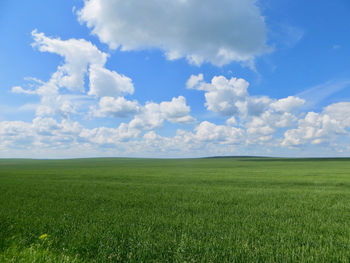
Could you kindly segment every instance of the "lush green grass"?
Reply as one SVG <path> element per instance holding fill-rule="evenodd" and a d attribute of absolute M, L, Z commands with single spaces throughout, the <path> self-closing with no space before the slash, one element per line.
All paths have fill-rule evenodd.
<path fill-rule="evenodd" d="M 41 161 L 37 160 L 0 160 L 0 262 L 350 262 L 350 159 L 303 160 L 297 159 L 216 158 L 211 159 L 162 160 L 126 159 L 90 159 Z M 48 234 L 47 238 L 39 239 L 41 234 Z"/>

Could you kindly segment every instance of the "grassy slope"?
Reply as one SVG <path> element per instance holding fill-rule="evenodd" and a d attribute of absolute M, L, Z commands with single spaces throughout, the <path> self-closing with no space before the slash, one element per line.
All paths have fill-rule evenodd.
<path fill-rule="evenodd" d="M 0 262 L 27 262 L 15 257 L 21 254 L 30 259 L 35 254 L 47 256 L 51 261 L 38 258 L 36 262 L 71 262 L 75 260 L 101 262 L 193 262 L 251 262 L 255 261 L 284 262 L 348 262 L 350 258 L 350 159 L 309 160 L 213 158 L 209 159 L 166 160 L 120 159 L 85 159 L 53 161 L 23 160 L 0 160 Z M 39 240 L 39 236 L 45 233 L 50 234 L 46 240 Z"/>

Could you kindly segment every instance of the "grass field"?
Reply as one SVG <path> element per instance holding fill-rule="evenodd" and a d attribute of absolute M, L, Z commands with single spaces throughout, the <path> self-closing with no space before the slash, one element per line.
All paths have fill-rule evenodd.
<path fill-rule="evenodd" d="M 65 160 L 0 160 L 0 262 L 350 262 L 350 159 L 287 159 L 253 158 L 211 158 L 207 159 L 164 160 L 148 159 L 87 159 Z"/>

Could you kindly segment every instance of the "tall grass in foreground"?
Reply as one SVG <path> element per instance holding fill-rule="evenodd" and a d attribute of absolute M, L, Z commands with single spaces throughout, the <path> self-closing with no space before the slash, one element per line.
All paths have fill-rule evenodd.
<path fill-rule="evenodd" d="M 213 159 L 161 160 L 129 159 L 94 159 L 41 161 L 35 160 L 0 160 L 0 262 L 350 262 L 350 159 L 313 160 L 293 159 L 244 159 Z"/>

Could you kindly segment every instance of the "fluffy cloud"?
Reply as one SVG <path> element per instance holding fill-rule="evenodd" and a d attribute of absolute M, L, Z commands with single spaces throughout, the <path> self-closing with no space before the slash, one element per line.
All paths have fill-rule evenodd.
<path fill-rule="evenodd" d="M 153 103 L 146 103 L 146 104 L 143 108 L 141 113 L 135 116 L 133 120 L 129 123 L 129 125 L 132 129 L 145 130 L 149 130 L 161 127 L 163 123 L 164 119 L 164 118 L 160 110 L 160 108 L 159 104 Z"/>
<path fill-rule="evenodd" d="M 5 122 L 0 122 L 0 137 L 1 141 L 0 147 L 17 148 L 27 148 L 44 147 L 53 148 L 67 148 L 71 147 L 78 142 L 78 137 L 82 129 L 79 123 L 66 120 L 59 122 L 52 118 L 47 118 L 35 117 L 31 123 L 19 121 Z"/>
<path fill-rule="evenodd" d="M 240 106 L 239 102 L 244 102 L 248 96 L 247 89 L 250 84 L 243 79 L 232 78 L 229 80 L 222 76 L 216 76 L 212 79 L 211 83 L 207 83 L 203 81 L 203 77 L 201 74 L 197 76 L 191 76 L 187 83 L 187 87 L 190 88 L 205 91 L 206 106 L 208 110 L 220 113 L 222 115 L 227 116 L 231 116 L 238 113 Z"/>
<path fill-rule="evenodd" d="M 210 83 L 205 82 L 202 74 L 196 75 L 192 75 L 187 82 L 187 88 L 200 90 L 205 92 L 204 95 L 206 100 L 205 105 L 209 111 L 213 111 L 225 117 L 230 117 L 227 121 L 227 125 L 239 125 L 246 129 L 246 141 L 248 144 L 265 143 L 272 140 L 274 135 L 278 129 L 282 128 L 291 127 L 297 122 L 298 118 L 292 113 L 306 102 L 302 99 L 292 96 L 280 99 L 273 99 L 266 96 L 250 96 L 248 92 L 249 83 L 245 79 L 234 78 L 228 79 L 223 76 L 217 76 L 213 77 Z"/>
<path fill-rule="evenodd" d="M 201 156 L 206 155 L 210 152 L 212 154 L 224 153 L 233 149 L 232 146 L 236 147 L 245 143 L 244 136 L 244 132 L 242 129 L 220 125 L 219 125 L 205 121 L 195 127 L 194 131 L 190 132 L 179 129 L 174 137 L 167 137 L 161 136 L 154 131 L 146 132 L 140 142 L 142 146 L 139 151 L 145 151 L 146 148 L 148 152 L 154 152 L 158 154 L 162 152 L 183 156 L 187 153 L 195 153 Z"/>
<path fill-rule="evenodd" d="M 38 33 L 35 29 L 32 33 L 34 40 L 33 46 L 38 48 L 42 52 L 48 52 L 57 54 L 65 58 L 65 63 L 57 68 L 56 72 L 52 74 L 50 81 L 45 86 L 44 82 L 41 88 L 39 88 L 38 92 L 44 87 L 54 89 L 56 85 L 59 88 L 66 88 L 72 91 L 85 91 L 84 82 L 84 77 L 88 74 L 90 83 L 89 95 L 100 96 L 110 96 L 117 97 L 126 94 L 132 94 L 134 90 L 133 84 L 131 79 L 114 71 L 109 70 L 104 67 L 107 60 L 108 55 L 102 52 L 92 43 L 82 39 L 76 39 L 62 40 L 58 38 L 51 38 L 47 37 L 42 33 Z M 17 92 L 31 93 L 15 86 L 12 91 Z"/>
<path fill-rule="evenodd" d="M 134 90 L 134 87 L 131 79 L 123 75 L 121 75 L 114 71 L 111 71 L 107 69 L 97 65 L 92 65 L 89 70 L 90 88 L 88 94 L 100 97 L 108 96 L 113 97 L 118 97 L 125 94 L 133 94 Z"/>
<path fill-rule="evenodd" d="M 34 42 L 33 46 L 37 47 L 41 52 L 51 52 L 64 57 L 64 62 L 51 76 L 47 82 L 31 78 L 30 89 L 26 89 L 16 86 L 12 88 L 12 92 L 40 96 L 40 102 L 36 107 L 36 116 L 32 123 L 19 123 L 15 122 L 3 123 L 3 137 L 9 137 L 14 144 L 18 141 L 33 139 L 32 144 L 44 146 L 50 143 L 56 147 L 58 142 L 67 142 L 72 141 L 100 145 L 114 145 L 136 138 L 145 130 L 151 130 L 161 127 L 165 121 L 176 123 L 189 123 L 195 120 L 190 115 L 190 108 L 186 103 L 186 99 L 181 96 L 159 103 L 147 102 L 143 107 L 135 100 L 127 100 L 122 96 L 134 93 L 134 87 L 131 79 L 108 69 L 104 67 L 108 55 L 98 50 L 96 46 L 87 41 L 74 39 L 64 40 L 48 37 L 41 33 L 33 31 Z M 130 123 L 122 123 L 116 128 L 99 127 L 92 129 L 86 129 L 70 121 L 72 115 L 80 114 L 85 115 L 88 108 L 90 116 L 104 118 L 108 116 L 121 118 L 132 117 Z M 28 131 L 25 135 L 21 135 L 22 131 L 16 133 L 22 124 Z M 86 90 L 84 80 L 87 76 L 89 80 L 89 91 Z M 58 123 L 56 119 L 61 117 L 62 121 Z M 62 88 L 68 89 L 63 92 Z M 98 101 L 98 106 L 94 105 Z"/>
<path fill-rule="evenodd" d="M 22 148 L 35 149 L 35 147 L 56 149 L 69 148 L 73 148 L 78 145 L 87 147 L 90 145 L 117 145 L 121 142 L 124 142 L 137 137 L 140 133 L 140 131 L 135 129 L 130 129 L 127 124 L 123 123 L 117 128 L 100 127 L 91 129 L 84 128 L 77 122 L 67 120 L 63 120 L 60 122 L 53 118 L 43 117 L 35 117 L 31 123 L 19 121 L 0 122 L 0 148 Z"/>
<path fill-rule="evenodd" d="M 189 123 L 194 121 L 194 118 L 189 115 L 190 111 L 190 107 L 186 105 L 186 99 L 180 95 L 178 98 L 174 98 L 170 101 L 166 102 L 161 102 L 160 104 L 149 102 L 143 107 L 140 113 L 135 116 L 133 120 L 129 124 L 132 129 L 149 130 L 161 127 L 165 119 L 166 120 L 173 123 Z"/>
<path fill-rule="evenodd" d="M 52 74 L 50 79 L 46 82 L 31 78 L 32 83 L 31 86 L 37 87 L 34 89 L 25 89 L 19 86 L 12 87 L 12 92 L 33 95 L 37 95 L 41 97 L 41 101 L 36 110 L 36 116 L 51 116 L 60 115 L 61 117 L 68 118 L 73 114 L 77 113 L 79 107 L 87 103 L 88 98 L 84 80 L 87 75 L 89 79 L 89 87 L 88 94 L 97 97 L 113 97 L 117 98 L 126 94 L 132 94 L 135 90 L 131 79 L 114 71 L 109 70 L 104 67 L 108 57 L 106 53 L 102 52 L 92 43 L 82 39 L 74 39 L 62 40 L 59 38 L 51 38 L 34 30 L 32 33 L 34 40 L 33 46 L 42 52 L 48 52 L 60 55 L 64 58 L 64 63 L 57 67 L 57 71 Z M 123 114 L 123 109 L 111 109 L 111 102 L 105 99 L 100 101 L 101 110 L 96 115 Z M 135 106 L 125 100 L 119 99 L 119 103 L 124 109 L 124 114 L 128 111 L 133 111 L 129 108 Z M 61 88 L 66 88 L 69 92 L 80 93 L 80 95 L 62 94 Z"/>
<path fill-rule="evenodd" d="M 34 149 L 59 151 L 77 148 L 90 150 L 103 155 L 112 150 L 116 153 L 129 155 L 146 156 L 191 156 L 195 155 L 200 156 L 207 155 L 238 154 L 249 153 L 246 149 L 251 144 L 255 144 L 254 148 L 266 153 L 262 148 L 256 148 L 258 143 L 265 149 L 270 146 L 277 145 L 278 141 L 275 134 L 277 126 L 284 127 L 291 117 L 295 123 L 295 115 L 285 112 L 281 115 L 277 115 L 270 111 L 266 111 L 259 117 L 255 116 L 241 127 L 237 127 L 237 121 L 232 117 L 227 120 L 227 125 L 219 125 L 204 120 L 191 131 L 178 130 L 174 137 L 165 137 L 158 134 L 153 129 L 141 136 L 143 130 L 158 127 L 164 121 L 164 117 L 147 120 L 141 127 L 132 125 L 133 122 L 128 123 L 122 123 L 116 128 L 99 127 L 90 129 L 82 127 L 79 123 L 64 119 L 60 122 L 53 118 L 37 117 L 30 123 L 20 121 L 6 122 L 0 122 L 0 148 L 3 153 L 8 149 L 16 150 L 21 149 L 33 150 Z M 349 128 L 348 115 L 341 115 L 348 111 L 349 103 L 338 103 L 327 106 L 321 113 L 310 112 L 303 118 L 299 120 L 297 128 L 286 131 L 282 146 L 298 146 L 308 144 L 318 145 L 327 143 L 333 145 L 337 143 L 337 138 L 342 138 L 349 135 L 347 128 Z M 160 108 L 159 104 L 153 103 L 148 103 L 148 109 L 152 112 Z M 275 138 L 275 144 L 269 143 Z"/>
<path fill-rule="evenodd" d="M 258 116 L 267 111 L 281 112 L 289 112 L 303 105 L 305 101 L 297 97 L 291 96 L 277 100 L 264 96 L 250 96 L 248 92 L 249 83 L 245 80 L 240 78 L 234 78 L 228 79 L 223 76 L 217 76 L 213 77 L 210 83 L 204 82 L 202 73 L 197 76 L 193 74 L 187 82 L 187 88 L 200 90 L 206 92 L 204 94 L 206 101 L 205 105 L 208 110 L 218 113 L 223 116 L 232 116 L 237 115 L 241 117 Z"/>
<path fill-rule="evenodd" d="M 105 117 L 109 116 L 114 117 L 122 117 L 120 118 L 128 117 L 137 113 L 141 111 L 141 107 L 139 104 L 136 100 L 132 101 L 129 101 L 122 97 L 115 98 L 111 97 L 102 97 L 99 102 L 99 108 L 97 109 L 93 106 L 90 112 L 91 115 L 97 117 Z"/>
<path fill-rule="evenodd" d="M 332 104 L 326 107 L 325 106 L 324 113 L 330 116 L 336 120 L 340 122 L 341 122 L 343 127 L 350 127 L 350 103 L 348 102 L 341 102 L 333 104 Z"/>
<path fill-rule="evenodd" d="M 65 63 L 57 68 L 57 71 L 52 76 L 52 81 L 59 87 L 64 87 L 73 91 L 84 91 L 84 77 L 87 72 L 89 64 L 103 66 L 106 62 L 108 55 L 98 50 L 96 46 L 85 40 L 81 39 L 76 39 L 62 40 L 58 38 L 51 38 L 47 37 L 42 33 L 38 33 L 35 29 L 32 33 L 34 40 L 33 46 L 38 48 L 42 52 L 48 52 L 57 54 L 65 58 Z"/>
<path fill-rule="evenodd" d="M 282 112 L 276 112 L 269 110 L 258 116 L 253 116 L 248 119 L 245 124 L 246 129 L 247 133 L 247 144 L 266 144 L 274 139 L 275 133 L 281 128 L 291 127 L 295 124 L 297 120 L 296 116 L 290 113 L 286 112 L 280 113 Z"/>
<path fill-rule="evenodd" d="M 33 142 L 34 138 L 34 135 L 31 128 L 32 126 L 31 124 L 21 121 L 2 121 L 4 122 L 0 122 L 0 146 L 3 147 L 7 148 L 25 147 L 29 145 Z"/>
<path fill-rule="evenodd" d="M 191 75 L 187 82 L 186 83 L 186 87 L 189 89 L 195 89 L 195 88 L 199 89 L 202 87 L 198 84 L 203 84 L 204 78 L 203 74 L 200 74 L 196 75 Z"/>
<path fill-rule="evenodd" d="M 271 108 L 281 112 L 289 112 L 296 108 L 300 107 L 301 106 L 305 103 L 305 100 L 302 99 L 297 97 L 289 96 L 290 97 L 280 99 L 276 101 L 271 104 Z"/>
<path fill-rule="evenodd" d="M 85 139 L 88 142 L 93 143 L 99 145 L 108 145 L 115 146 L 119 144 L 120 142 L 124 142 L 137 137 L 140 133 L 140 131 L 136 129 L 131 129 L 127 124 L 123 123 L 117 128 L 114 128 L 100 127 L 92 129 L 85 129 L 80 133 L 80 137 Z"/>
<path fill-rule="evenodd" d="M 208 121 L 204 121 L 194 128 L 193 132 L 190 132 L 182 130 L 177 130 L 175 137 L 167 137 L 161 136 L 154 131 L 147 132 L 143 137 L 141 142 L 143 146 L 142 150 L 152 151 L 157 153 L 162 152 L 171 153 L 183 156 L 187 153 L 193 154 L 194 152 L 198 155 L 202 156 L 208 155 L 208 153 L 215 154 L 232 151 L 233 147 L 237 147 L 245 144 L 244 132 L 242 129 L 238 128 L 221 125 L 217 125 Z"/>
<path fill-rule="evenodd" d="M 234 127 L 214 124 L 207 121 L 205 121 L 201 123 L 194 129 L 195 133 L 193 135 L 194 139 L 201 141 L 208 142 L 215 142 L 225 144 L 232 144 L 243 143 L 244 141 L 244 133 L 242 129 Z"/>
<path fill-rule="evenodd" d="M 309 143 L 314 144 L 335 144 L 337 139 L 343 135 L 349 135 L 349 131 L 346 129 L 350 127 L 350 102 L 342 102 L 340 103 L 332 104 L 324 108 L 324 109 L 321 113 L 309 112 L 304 118 L 299 120 L 297 129 L 291 129 L 285 132 L 282 146 L 301 146 Z"/>
<path fill-rule="evenodd" d="M 169 102 L 165 101 L 160 103 L 160 110 L 164 118 L 169 121 L 173 123 L 189 123 L 194 121 L 194 118 L 189 115 L 190 111 L 190 107 L 186 104 L 186 99 L 182 96 L 177 97 L 179 98 L 174 98 L 170 101 Z"/>
<path fill-rule="evenodd" d="M 186 57 L 189 62 L 197 65 L 207 61 L 219 66 L 234 61 L 251 61 L 257 56 L 269 50 L 266 44 L 266 26 L 259 9 L 255 4 L 256 0 L 234 0 L 230 1 L 222 0 L 215 1 L 207 0 L 167 0 L 163 1 L 155 0 L 142 1 L 138 0 L 121 1 L 99 0 L 86 0 L 84 6 L 78 13 L 80 21 L 86 24 L 99 39 L 114 49 L 119 47 L 123 50 L 138 50 L 148 48 L 158 48 L 164 51 L 169 60 Z"/>

